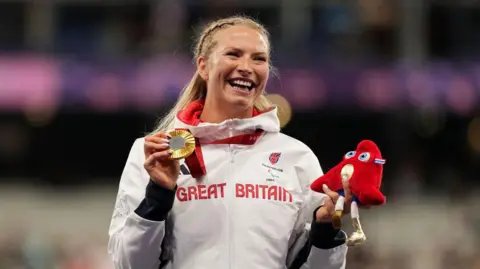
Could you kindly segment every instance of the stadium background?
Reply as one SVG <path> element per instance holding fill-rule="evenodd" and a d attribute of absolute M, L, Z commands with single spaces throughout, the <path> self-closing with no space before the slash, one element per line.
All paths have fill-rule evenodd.
<path fill-rule="evenodd" d="M 432 268 L 480 268 L 479 250 L 480 226 L 478 195 L 480 164 L 480 19 L 480 5 L 477 1 L 393 0 L 177 0 L 140 1 L 130 0 L 1 0 L 0 9 L 0 269 L 31 269 L 105 269 L 112 268 L 106 253 L 107 232 L 120 174 L 134 139 L 151 130 L 155 122 L 172 104 L 194 69 L 190 52 L 193 37 L 204 21 L 234 14 L 246 14 L 258 19 L 270 29 L 274 48 L 273 62 L 279 72 L 268 85 L 268 92 L 284 96 L 290 105 L 283 109 L 292 116 L 283 131 L 307 143 L 318 155 L 325 172 L 361 139 L 369 138 L 378 142 L 387 160 L 384 179 L 384 190 L 388 197 L 388 206 L 363 213 L 363 222 L 369 241 L 363 247 L 349 250 L 347 268 L 427 269 Z"/>

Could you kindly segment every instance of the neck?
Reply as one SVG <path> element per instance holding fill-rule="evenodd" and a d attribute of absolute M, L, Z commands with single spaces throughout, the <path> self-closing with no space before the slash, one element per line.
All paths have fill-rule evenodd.
<path fill-rule="evenodd" d="M 248 109 L 242 108 L 237 108 L 230 106 L 221 106 L 218 102 L 214 102 L 210 99 L 207 98 L 202 112 L 200 118 L 203 122 L 216 123 L 220 123 L 226 120 L 233 119 L 238 118 L 236 119 L 248 118 L 252 117 L 253 113 L 253 107 L 247 108 Z"/>

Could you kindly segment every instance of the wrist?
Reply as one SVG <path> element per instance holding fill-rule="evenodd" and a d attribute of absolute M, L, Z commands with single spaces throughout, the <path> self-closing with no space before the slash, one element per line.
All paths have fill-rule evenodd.
<path fill-rule="evenodd" d="M 174 181 L 162 182 L 153 178 L 150 179 L 151 184 L 153 184 L 157 187 L 158 187 L 170 190 L 175 190 L 177 186 L 176 182 Z"/>
<path fill-rule="evenodd" d="M 339 229 L 336 229 L 333 225 L 331 218 L 322 217 L 317 219 L 317 211 L 322 207 L 318 207 L 314 212 L 313 217 L 315 221 L 312 224 L 310 235 L 310 239 L 312 243 L 312 245 L 318 248 L 323 249 L 330 249 L 336 247 L 345 243 L 346 241 L 346 236 L 344 232 Z"/>
<path fill-rule="evenodd" d="M 146 190 L 145 197 L 136 210 L 135 209 L 136 214 L 145 219 L 153 221 L 164 221 L 172 208 L 174 202 L 176 190 L 176 184 L 174 189 L 167 189 L 166 187 L 158 185 L 151 179 L 148 185 L 147 184 Z"/>
<path fill-rule="evenodd" d="M 157 183 L 154 179 L 150 179 L 149 183 L 147 186 L 146 193 L 146 197 L 149 197 L 153 198 L 166 195 L 175 194 L 175 193 L 177 186 L 175 182 L 171 183 Z"/>
<path fill-rule="evenodd" d="M 164 185 L 166 186 L 162 186 L 165 188 L 172 191 L 176 190 L 177 186 L 176 182 L 170 182 L 166 184 Z"/>

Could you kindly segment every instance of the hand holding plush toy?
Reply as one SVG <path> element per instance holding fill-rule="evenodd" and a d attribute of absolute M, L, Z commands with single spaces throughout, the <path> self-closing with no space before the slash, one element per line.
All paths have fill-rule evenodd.
<path fill-rule="evenodd" d="M 383 165 L 386 161 L 382 157 L 381 153 L 377 145 L 373 141 L 367 140 L 363 140 L 358 145 L 356 150 L 348 152 L 340 163 L 312 183 L 310 188 L 314 191 L 323 193 L 323 185 L 325 185 L 330 189 L 340 194 L 340 196 L 335 205 L 335 213 L 333 217 L 333 224 L 338 230 L 341 226 L 341 220 L 345 198 L 345 188 L 347 188 L 352 192 L 351 214 L 353 225 L 357 230 L 347 239 L 347 245 L 352 246 L 359 245 L 366 241 L 366 237 L 362 229 L 359 219 L 359 206 L 376 206 L 383 205 L 386 201 L 385 197 L 380 190 L 382 179 L 383 169 Z"/>

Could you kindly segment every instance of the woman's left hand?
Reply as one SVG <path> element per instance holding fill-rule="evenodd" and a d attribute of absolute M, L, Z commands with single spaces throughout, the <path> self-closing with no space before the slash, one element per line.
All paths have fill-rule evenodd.
<path fill-rule="evenodd" d="M 323 191 L 327 196 L 324 200 L 324 205 L 319 208 L 316 213 L 316 222 L 327 223 L 332 222 L 332 218 L 335 212 L 335 205 L 340 196 L 337 192 L 330 190 L 327 185 L 323 185 Z M 343 215 L 350 213 L 350 205 L 352 201 L 352 196 L 349 188 L 348 184 L 344 184 L 345 200 Z"/>

